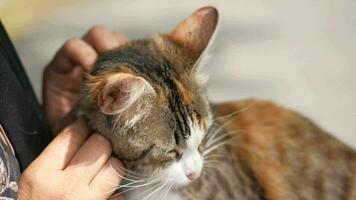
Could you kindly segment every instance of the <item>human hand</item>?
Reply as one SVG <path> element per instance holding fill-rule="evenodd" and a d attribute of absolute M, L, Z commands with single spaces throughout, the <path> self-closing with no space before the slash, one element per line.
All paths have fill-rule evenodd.
<path fill-rule="evenodd" d="M 47 147 L 40 155 L 25 171 L 20 178 L 19 183 L 18 200 L 58 200 L 62 199 L 71 200 L 92 199 L 101 200 L 108 199 L 115 190 L 121 181 L 123 175 L 115 171 L 115 168 L 121 167 L 119 161 L 111 156 L 112 149 L 110 143 L 102 136 L 98 134 L 93 134 L 89 137 L 89 131 L 83 119 L 79 119 L 65 128 Z M 115 195 L 111 200 L 121 200 L 124 198 L 120 195 Z"/>
<path fill-rule="evenodd" d="M 101 26 L 96 26 L 81 38 L 75 38 L 68 40 L 56 54 L 52 60 L 45 69 L 43 76 L 43 103 L 46 116 L 51 126 L 55 133 L 60 130 L 59 123 L 73 108 L 80 96 L 80 90 L 84 72 L 90 71 L 98 56 L 98 53 L 116 48 L 127 41 L 126 37 L 119 33 L 110 31 L 109 29 Z"/>

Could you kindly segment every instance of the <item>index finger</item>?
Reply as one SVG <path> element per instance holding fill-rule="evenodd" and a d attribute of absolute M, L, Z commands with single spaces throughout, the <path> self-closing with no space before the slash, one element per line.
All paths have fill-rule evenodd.
<path fill-rule="evenodd" d="M 36 164 L 42 167 L 49 169 L 59 170 L 63 170 L 76 153 L 80 148 L 87 138 L 89 134 L 89 130 L 83 118 L 78 118 L 75 122 L 66 127 L 63 131 L 58 134 L 57 136 L 45 149 L 34 162 Z"/>
<path fill-rule="evenodd" d="M 91 29 L 83 36 L 83 40 L 87 42 L 89 44 L 98 52 L 102 52 L 106 51 L 111 50 L 118 47 L 127 41 L 127 39 L 123 34 L 116 32 L 112 32 L 111 30 L 104 26 L 96 26 Z"/>
<path fill-rule="evenodd" d="M 97 58 L 97 54 L 95 50 L 87 43 L 81 39 L 77 38 L 73 38 L 69 40 L 63 45 L 63 46 L 56 54 L 53 60 L 49 66 L 58 71 L 64 73 L 70 72 L 72 69 L 78 65 L 84 69 L 86 71 L 90 70 L 92 66 L 95 62 Z"/>

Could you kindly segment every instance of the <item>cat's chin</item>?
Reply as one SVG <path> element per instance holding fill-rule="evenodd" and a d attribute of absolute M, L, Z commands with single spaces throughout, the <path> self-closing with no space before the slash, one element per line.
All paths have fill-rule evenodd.
<path fill-rule="evenodd" d="M 167 183 L 171 185 L 171 189 L 176 190 L 177 190 L 186 186 L 187 186 L 193 182 L 194 181 L 188 181 L 190 180 L 184 181 L 179 180 L 181 181 L 174 180 L 176 181 L 171 181 Z"/>

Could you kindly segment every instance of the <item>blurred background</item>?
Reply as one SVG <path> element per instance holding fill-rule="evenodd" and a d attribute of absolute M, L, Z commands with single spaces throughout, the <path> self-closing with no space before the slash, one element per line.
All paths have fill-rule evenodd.
<path fill-rule="evenodd" d="M 82 36 L 92 25 L 101 24 L 122 32 L 130 38 L 139 38 L 170 30 L 180 21 L 200 7 L 207 5 L 216 6 L 220 13 L 220 26 L 215 42 L 210 50 L 211 59 L 205 67 L 205 71 L 210 74 L 210 81 L 208 85 L 208 95 L 212 101 L 235 100 L 247 98 L 267 99 L 285 105 L 306 115 L 341 140 L 356 147 L 356 0 L 218 0 L 214 1 L 202 0 L 182 0 L 178 1 L 162 0 L 51 0 L 0 0 L 0 15 L 14 42 L 39 98 L 41 94 L 42 70 L 57 50 L 68 38 Z"/>

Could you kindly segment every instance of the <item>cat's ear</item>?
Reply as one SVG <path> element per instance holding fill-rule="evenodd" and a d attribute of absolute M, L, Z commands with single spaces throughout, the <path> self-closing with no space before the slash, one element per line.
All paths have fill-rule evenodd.
<path fill-rule="evenodd" d="M 188 50 L 197 60 L 207 47 L 215 31 L 218 21 L 218 13 L 215 7 L 203 7 L 196 11 L 177 26 L 172 32 L 168 34 L 168 37 L 174 41 L 178 44 L 183 46 L 187 50 Z"/>
<path fill-rule="evenodd" d="M 101 86 L 96 86 L 101 89 L 96 89 L 92 86 L 93 91 L 90 93 L 96 93 L 96 98 L 92 100 L 97 99 L 97 104 L 102 112 L 106 114 L 119 114 L 134 105 L 138 103 L 139 100 L 146 100 L 151 99 L 155 96 L 155 92 L 153 88 L 144 78 L 136 76 L 126 73 L 118 73 L 102 77 L 106 80 L 101 80 Z"/>

